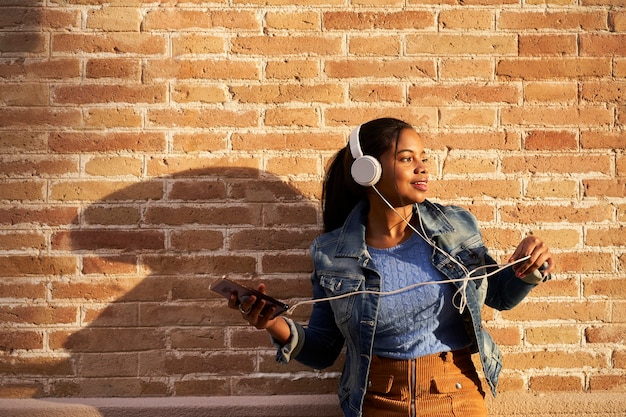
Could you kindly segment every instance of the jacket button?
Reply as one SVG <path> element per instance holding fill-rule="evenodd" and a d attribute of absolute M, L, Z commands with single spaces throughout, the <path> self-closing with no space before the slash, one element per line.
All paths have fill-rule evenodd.
<path fill-rule="evenodd" d="M 372 382 L 370 379 L 368 382 L 368 388 L 371 388 L 372 384 Z"/>
<path fill-rule="evenodd" d="M 458 381 L 455 385 L 456 389 L 460 390 L 461 388 L 462 390 L 462 384 L 459 382 Z"/>

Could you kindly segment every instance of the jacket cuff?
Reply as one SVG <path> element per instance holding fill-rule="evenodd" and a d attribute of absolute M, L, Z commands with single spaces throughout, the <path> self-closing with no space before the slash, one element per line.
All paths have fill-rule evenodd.
<path fill-rule="evenodd" d="M 291 337 L 289 342 L 285 344 L 281 344 L 277 342 L 277 340 L 270 336 L 270 339 L 273 345 L 277 348 L 276 359 L 277 362 L 286 364 L 290 362 L 293 357 L 297 354 L 300 338 L 300 332 L 297 324 L 291 319 L 284 317 L 280 317 L 288 324 L 290 331 Z"/>
<path fill-rule="evenodd" d="M 525 283 L 536 285 L 547 281 L 551 279 L 551 274 L 543 275 L 542 274 L 539 270 L 535 270 L 533 273 L 529 274 L 522 278 L 522 281 L 527 282 Z"/>

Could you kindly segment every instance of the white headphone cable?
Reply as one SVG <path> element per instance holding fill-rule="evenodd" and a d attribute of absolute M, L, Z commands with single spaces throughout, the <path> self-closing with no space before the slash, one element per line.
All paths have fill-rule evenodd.
<path fill-rule="evenodd" d="M 286 312 L 287 315 L 291 315 L 296 308 L 303 305 L 312 304 L 325 301 L 332 301 L 360 294 L 369 294 L 385 296 L 394 295 L 425 285 L 457 282 L 473 280 L 483 279 L 500 272 L 505 269 L 516 264 L 530 259 L 530 255 L 529 255 L 506 264 L 483 265 L 478 267 L 473 270 L 469 271 L 469 276 L 461 278 L 438 281 L 431 281 L 416 283 L 406 287 L 391 291 L 386 292 L 370 290 L 363 290 L 346 293 L 335 296 L 316 299 L 299 301 L 291 306 Z M 475 277 L 471 277 L 471 275 L 478 270 L 490 267 L 497 267 L 497 269 L 491 272 Z"/>

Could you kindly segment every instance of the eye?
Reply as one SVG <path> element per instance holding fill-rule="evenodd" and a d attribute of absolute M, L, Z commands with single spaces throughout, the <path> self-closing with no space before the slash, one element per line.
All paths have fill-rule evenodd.
<path fill-rule="evenodd" d="M 429 159 L 428 158 L 424 158 L 420 161 L 425 164 L 429 162 Z"/>

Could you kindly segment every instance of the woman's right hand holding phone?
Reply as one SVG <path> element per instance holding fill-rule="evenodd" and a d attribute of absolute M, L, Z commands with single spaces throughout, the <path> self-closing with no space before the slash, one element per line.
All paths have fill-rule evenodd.
<path fill-rule="evenodd" d="M 264 311 L 267 305 L 266 301 L 253 295 L 245 296 L 239 299 L 236 293 L 232 293 L 229 298 L 228 304 L 229 308 L 235 309 L 239 310 L 243 318 L 251 325 L 258 329 L 264 329 L 268 331 L 272 337 L 282 344 L 286 344 L 291 338 L 290 330 L 287 322 L 279 317 L 273 317 L 276 310 L 276 306 L 271 306 Z M 256 290 L 266 295 L 266 288 L 265 284 L 261 283 Z"/>

